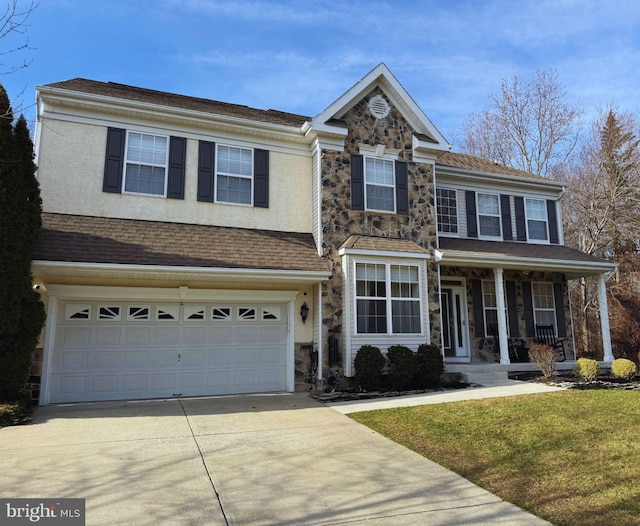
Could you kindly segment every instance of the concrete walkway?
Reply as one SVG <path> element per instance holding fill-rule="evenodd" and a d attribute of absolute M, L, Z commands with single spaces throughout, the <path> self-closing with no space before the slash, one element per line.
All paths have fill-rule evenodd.
<path fill-rule="evenodd" d="M 537 525 L 546 523 L 480 488 L 461 477 L 374 432 L 304 394 L 282 394 L 47 406 L 37 409 L 31 425 L 0 429 L 0 496 L 5 497 L 70 497 L 86 499 L 87 525 L 331 525 L 335 524 L 400 525 L 449 525 L 472 524 Z M 421 398 L 434 401 L 441 394 Z M 470 395 L 481 391 L 465 389 Z"/>

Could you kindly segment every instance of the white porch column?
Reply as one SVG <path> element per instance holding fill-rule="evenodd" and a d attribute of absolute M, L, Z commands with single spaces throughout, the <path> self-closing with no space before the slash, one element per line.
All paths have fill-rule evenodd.
<path fill-rule="evenodd" d="M 602 336 L 604 355 L 603 360 L 606 362 L 613 362 L 614 358 L 611 345 L 610 331 L 608 307 L 606 292 L 606 283 L 605 274 L 600 274 L 598 278 L 598 288 L 599 304 Z"/>
<path fill-rule="evenodd" d="M 496 300 L 498 324 L 498 334 L 500 354 L 500 364 L 510 364 L 510 361 L 508 351 L 508 336 L 507 329 L 506 310 L 504 289 L 503 270 L 502 268 L 494 268 L 494 272 L 496 295 Z"/>

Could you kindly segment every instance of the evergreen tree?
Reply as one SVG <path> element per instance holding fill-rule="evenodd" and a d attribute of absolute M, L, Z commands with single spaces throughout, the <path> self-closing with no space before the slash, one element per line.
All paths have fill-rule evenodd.
<path fill-rule="evenodd" d="M 13 125 L 13 114 L 6 91 L 0 84 L 0 386 L 0 400 L 10 400 L 18 398 L 28 376 L 34 350 L 45 319 L 44 307 L 37 292 L 32 289 L 31 259 L 34 246 L 40 233 L 42 207 L 38 183 L 35 177 L 35 165 L 33 159 L 33 144 L 30 138 L 26 121 L 22 116 Z"/>

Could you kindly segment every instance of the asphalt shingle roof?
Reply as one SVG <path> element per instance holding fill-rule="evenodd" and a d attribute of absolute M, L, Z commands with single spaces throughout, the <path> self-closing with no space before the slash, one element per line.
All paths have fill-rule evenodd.
<path fill-rule="evenodd" d="M 378 251 L 398 252 L 421 253 L 428 253 L 428 251 L 414 242 L 410 240 L 382 237 L 355 235 L 351 235 L 343 244 L 341 248 L 347 248 Z"/>
<path fill-rule="evenodd" d="M 55 88 L 122 99 L 196 111 L 218 115 L 222 115 L 299 128 L 306 121 L 311 121 L 310 117 L 288 113 L 270 109 L 264 110 L 252 108 L 247 106 L 228 103 L 207 99 L 170 93 L 110 82 L 103 82 L 80 78 L 48 84 L 44 87 Z"/>
<path fill-rule="evenodd" d="M 572 248 L 553 244 L 547 245 L 512 242 L 492 241 L 464 238 L 451 238 L 441 237 L 439 241 L 439 248 L 450 255 L 459 254 L 493 255 L 507 258 L 511 257 L 544 259 L 593 263 L 603 263 L 604 261 L 594 256 L 589 255 Z"/>
<path fill-rule="evenodd" d="M 149 221 L 44 213 L 42 235 L 35 248 L 33 260 L 69 262 L 216 268 L 233 268 L 328 272 L 328 263 L 319 257 L 311 234 Z"/>
<path fill-rule="evenodd" d="M 457 168 L 479 172 L 530 178 L 545 180 L 543 177 L 524 171 L 498 164 L 492 161 L 462 153 L 452 152 L 445 152 L 437 157 L 436 165 Z"/>

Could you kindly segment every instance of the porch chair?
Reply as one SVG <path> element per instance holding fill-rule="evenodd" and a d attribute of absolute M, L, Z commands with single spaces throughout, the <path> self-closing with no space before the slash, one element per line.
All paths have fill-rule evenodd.
<path fill-rule="evenodd" d="M 529 362 L 528 352 L 528 348 L 525 341 L 519 338 L 508 338 L 508 344 L 509 360 L 513 363 L 520 363 Z M 497 324 L 492 323 L 488 326 L 495 342 L 495 346 L 499 354 L 499 340 Z"/>
<path fill-rule="evenodd" d="M 536 325 L 536 339 L 537 343 L 547 345 L 555 350 L 559 361 L 566 361 L 566 356 L 564 346 L 565 339 L 560 339 L 556 337 L 553 325 Z"/>
<path fill-rule="evenodd" d="M 518 338 L 509 338 L 508 342 L 509 348 L 509 358 L 512 363 L 522 363 L 529 362 L 528 348 L 524 339 Z"/>

